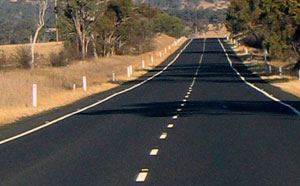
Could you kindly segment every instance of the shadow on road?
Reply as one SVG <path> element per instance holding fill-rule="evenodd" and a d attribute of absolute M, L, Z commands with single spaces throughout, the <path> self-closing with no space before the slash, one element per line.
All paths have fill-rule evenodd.
<path fill-rule="evenodd" d="M 294 113 L 285 107 L 275 103 L 271 101 L 263 101 L 259 102 L 251 101 L 191 101 L 186 103 L 186 105 L 180 113 L 181 117 L 184 117 L 192 115 L 257 115 L 279 115 L 294 115 Z M 158 103 L 149 103 L 130 105 L 125 105 L 120 109 L 89 111 L 78 114 L 81 115 L 104 115 L 127 114 L 132 114 L 149 117 L 168 117 L 179 113 L 175 110 L 180 107 L 181 102 L 160 102 Z"/>

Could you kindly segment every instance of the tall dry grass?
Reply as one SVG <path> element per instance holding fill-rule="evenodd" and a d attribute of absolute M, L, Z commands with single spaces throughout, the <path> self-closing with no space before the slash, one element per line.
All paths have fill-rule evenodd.
<path fill-rule="evenodd" d="M 110 82 L 111 78 L 112 72 L 116 73 L 117 80 L 121 81 L 125 81 L 136 78 L 141 75 L 146 73 L 146 71 L 141 71 L 141 61 L 145 60 L 147 68 L 151 68 L 150 56 L 153 54 L 155 59 L 155 64 L 156 66 L 178 48 L 174 48 L 161 58 L 159 56 L 159 51 L 163 51 L 165 47 L 172 44 L 176 39 L 164 35 L 160 35 L 155 38 L 153 42 L 156 47 L 155 51 L 150 52 L 137 56 L 115 56 L 80 62 L 80 61 L 65 67 L 55 67 L 39 68 L 32 70 L 17 69 L 11 70 L 0 70 L 0 124 L 11 122 L 24 116 L 27 116 L 56 107 L 64 105 L 75 101 L 86 96 L 118 86 L 118 84 Z M 38 108 L 32 108 L 31 95 L 31 88 L 33 84 L 38 84 Z M 126 67 L 132 65 L 135 72 L 133 77 L 128 78 L 126 74 Z M 87 77 L 88 92 L 85 92 L 81 89 L 82 85 L 82 75 Z M 76 91 L 72 90 L 74 83 L 77 87 Z"/>

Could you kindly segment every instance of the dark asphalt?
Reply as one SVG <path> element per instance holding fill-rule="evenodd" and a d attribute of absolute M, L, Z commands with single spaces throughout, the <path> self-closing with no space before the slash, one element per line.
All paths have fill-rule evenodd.
<path fill-rule="evenodd" d="M 116 97 L 98 106 L 59 122 L 56 124 L 19 139 L 0 145 L 0 186 L 18 186 L 53 185 L 73 186 L 77 185 L 118 186 L 132 185 L 167 186 L 225 185 L 232 186 L 250 185 L 267 186 L 288 185 L 293 186 L 300 185 L 300 118 L 288 108 L 272 100 L 245 84 L 230 67 L 222 48 L 217 39 L 198 39 L 193 41 L 168 70 L 149 82 L 131 91 Z M 258 87 L 263 86 L 265 90 L 270 90 L 272 94 L 298 108 L 300 104 L 299 99 L 292 96 L 262 82 L 256 82 Z M 247 78 L 250 73 L 235 57 L 229 45 L 223 44 L 233 58 L 234 66 Z M 184 106 L 181 105 L 193 81 L 202 55 L 202 63 L 190 96 Z M 149 168 L 149 173 L 144 183 L 136 183 L 135 179 L 142 168 Z M 150 150 L 155 147 L 159 148 L 158 156 L 153 157 L 149 155 Z M 166 140 L 158 139 L 163 131 L 168 133 Z M 174 122 L 175 127 L 171 129 L 166 129 L 169 122 Z M 5 128 L 6 133 L 11 130 L 15 131 L 15 126 Z M 177 113 L 179 117 L 176 121 L 171 118 Z M 163 65 L 155 70 L 160 71 Z M 147 75 L 153 75 L 154 71 Z"/>

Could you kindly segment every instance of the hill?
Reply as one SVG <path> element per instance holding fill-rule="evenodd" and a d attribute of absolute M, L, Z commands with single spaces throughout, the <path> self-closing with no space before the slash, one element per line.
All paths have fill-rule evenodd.
<path fill-rule="evenodd" d="M 36 4 L 27 0 L 0 0 L 0 44 L 7 44 L 26 43 L 30 42 L 30 37 L 34 34 L 35 28 L 36 23 L 38 15 L 38 9 Z M 55 21 L 54 17 L 53 6 L 53 0 L 50 0 L 50 6 L 47 12 L 45 20 L 46 20 L 46 27 L 44 28 L 49 28 L 53 26 Z M 44 41 L 48 41 L 52 38 L 51 34 L 42 32 L 41 31 L 40 40 Z"/>
<path fill-rule="evenodd" d="M 183 9 L 187 8 L 192 9 L 199 9 L 203 8 L 204 9 L 208 8 L 212 8 L 216 10 L 219 9 L 223 9 L 228 7 L 230 3 L 231 0 L 134 0 L 135 3 L 143 3 L 149 6 L 156 6 L 162 9 L 168 9 L 172 8 L 177 9 Z"/>

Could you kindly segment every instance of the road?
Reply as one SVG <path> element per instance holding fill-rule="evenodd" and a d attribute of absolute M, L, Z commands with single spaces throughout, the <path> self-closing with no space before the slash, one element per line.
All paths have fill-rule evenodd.
<path fill-rule="evenodd" d="M 229 45 L 225 43 L 221 44 L 218 39 L 193 39 L 186 47 L 176 60 L 165 71 L 160 72 L 166 64 L 159 67 L 138 81 L 141 82 L 156 73 L 160 73 L 156 77 L 133 89 L 116 96 L 98 105 L 22 137 L 13 140 L 0 145 L 0 185 L 6 186 L 49 185 L 77 185 L 122 186 L 128 185 L 171 186 L 228 185 L 232 186 L 249 185 L 289 185 L 293 186 L 300 185 L 300 137 L 299 116 L 296 111 L 266 95 L 245 83 L 230 65 L 222 46 L 226 48 L 230 57 L 234 57 Z M 244 65 L 233 62 L 233 66 L 239 70 Z M 275 95 L 290 96 L 276 89 Z M 152 156 L 149 154 L 152 149 L 158 149 L 158 153 Z M 292 103 L 299 104 L 299 99 Z"/>

